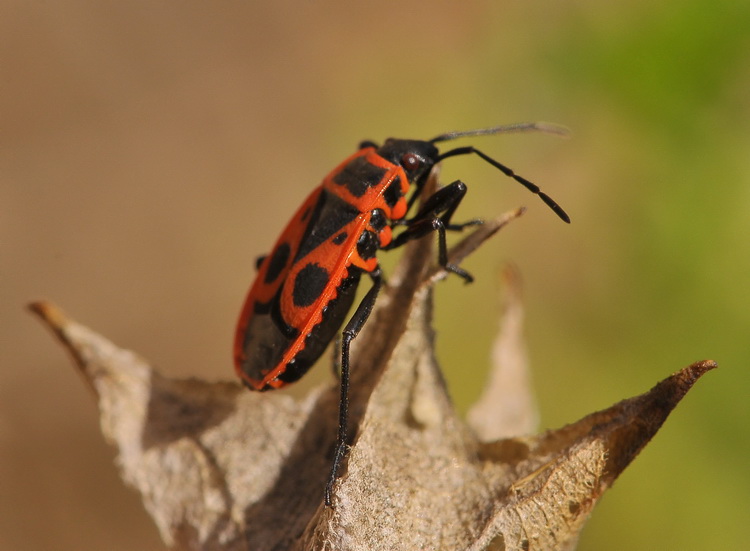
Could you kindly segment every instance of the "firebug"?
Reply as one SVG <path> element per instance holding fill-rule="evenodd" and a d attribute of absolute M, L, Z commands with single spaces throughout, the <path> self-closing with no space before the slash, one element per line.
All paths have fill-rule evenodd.
<path fill-rule="evenodd" d="M 459 138 L 522 131 L 564 132 L 558 127 L 541 123 L 521 123 L 482 129 L 446 133 L 429 140 L 388 139 L 380 146 L 372 142 L 363 142 L 358 151 L 342 162 L 311 193 L 294 214 L 269 254 L 258 259 L 256 278 L 247 296 L 238 321 L 234 344 L 235 372 L 249 389 L 264 391 L 282 387 L 299 379 L 312 366 L 339 331 L 353 303 L 357 287 L 363 274 L 370 276 L 372 285 L 345 326 L 341 338 L 339 427 L 333 464 L 325 492 L 325 504 L 331 506 L 331 494 L 339 466 L 346 452 L 350 345 L 368 319 L 383 282 L 376 252 L 396 248 L 432 232 L 438 236 L 438 261 L 443 268 L 470 282 L 471 275 L 459 267 L 448 263 L 446 248 L 446 231 L 458 231 L 479 221 L 456 224 L 451 219 L 468 189 L 460 179 L 438 190 L 425 199 L 413 215 L 407 216 L 420 196 L 433 167 L 442 160 L 461 155 L 475 154 L 538 196 L 565 222 L 571 221 L 565 211 L 536 185 L 472 146 L 457 147 L 441 153 L 435 144 Z"/>

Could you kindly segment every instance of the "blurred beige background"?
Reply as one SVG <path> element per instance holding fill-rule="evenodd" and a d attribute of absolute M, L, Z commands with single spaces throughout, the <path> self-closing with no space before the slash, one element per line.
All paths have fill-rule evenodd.
<path fill-rule="evenodd" d="M 52 3 L 1 1 L 0 6 L 0 457 L 0 550 L 163 549 L 138 497 L 119 483 L 113 453 L 99 435 L 95 404 L 61 348 L 23 308 L 30 299 L 46 298 L 119 344 L 137 350 L 169 375 L 232 379 L 229 350 L 235 318 L 254 273 L 254 258 L 265 252 L 300 201 L 361 139 L 429 138 L 441 132 L 527 120 L 552 120 L 572 127 L 574 140 L 525 135 L 476 139 L 475 144 L 539 184 L 570 213 L 574 223 L 566 228 L 541 202 L 476 159 L 456 159 L 444 168 L 445 180 L 461 177 L 471 188 L 462 210 L 469 219 L 527 204 L 529 213 L 466 264 L 478 280 L 470 287 L 448 280 L 437 290 L 438 345 L 452 392 L 463 411 L 480 391 L 496 323 L 499 269 L 506 260 L 518 264 L 524 276 L 529 341 L 544 427 L 558 426 L 650 387 L 658 380 L 693 361 L 711 357 L 721 364 L 699 384 L 594 513 L 580 549 L 738 549 L 750 487 L 748 472 L 748 308 L 750 176 L 750 8 L 727 0 L 705 8 L 701 2 L 473 2 L 195 2 L 164 3 L 69 0 Z M 318 367 L 295 391 L 327 379 L 330 370 Z"/>

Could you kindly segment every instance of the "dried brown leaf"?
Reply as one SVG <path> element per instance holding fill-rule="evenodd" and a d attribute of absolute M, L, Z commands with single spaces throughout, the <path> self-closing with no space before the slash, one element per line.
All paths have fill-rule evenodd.
<path fill-rule="evenodd" d="M 572 547 L 594 503 L 651 437 L 698 377 L 716 364 L 703 361 L 673 375 L 642 396 L 631 398 L 561 429 L 540 435 L 492 440 L 480 439 L 454 412 L 433 352 L 430 284 L 440 273 L 429 269 L 433 256 L 427 239 L 411 245 L 352 350 L 351 423 L 354 441 L 333 494 L 334 508 L 325 508 L 321 501 L 335 441 L 338 386 L 316 389 L 301 401 L 282 393 L 250 393 L 236 384 L 165 378 L 135 353 L 124 350 L 67 317 L 50 303 L 37 303 L 31 306 L 72 353 L 79 369 L 98 397 L 103 435 L 118 448 L 118 459 L 124 480 L 140 492 L 166 543 L 174 549 L 238 550 L 307 549 L 353 550 L 434 549 L 562 549 Z M 488 224 L 452 250 L 451 262 L 456 262 L 516 214 L 498 225 Z M 485 426 L 508 424 L 503 408 L 485 408 Z"/>
<path fill-rule="evenodd" d="M 508 266 L 503 270 L 502 277 L 505 291 L 501 314 L 500 328 L 492 349 L 492 368 L 485 388 L 479 399 L 468 412 L 467 420 L 479 439 L 484 442 L 496 440 L 501 438 L 533 433 L 537 428 L 538 414 L 531 382 L 531 377 L 523 334 L 523 307 L 521 299 L 521 286 L 520 275 L 514 267 Z"/>

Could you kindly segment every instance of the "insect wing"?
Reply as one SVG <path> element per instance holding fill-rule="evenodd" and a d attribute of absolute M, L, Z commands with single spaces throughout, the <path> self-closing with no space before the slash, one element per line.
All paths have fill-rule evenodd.
<path fill-rule="evenodd" d="M 237 325 L 234 346 L 235 369 L 238 375 L 252 388 L 261 389 L 266 385 L 263 381 L 267 372 L 274 368 L 280 360 L 284 350 L 295 337 L 292 331 L 284 331 L 284 326 L 280 319 L 272 320 L 278 310 L 278 299 L 281 288 L 288 275 L 291 266 L 310 224 L 314 221 L 314 215 L 322 193 L 322 188 L 318 187 L 310 194 L 285 228 L 271 252 L 261 263 L 255 280 L 245 300 Z"/>

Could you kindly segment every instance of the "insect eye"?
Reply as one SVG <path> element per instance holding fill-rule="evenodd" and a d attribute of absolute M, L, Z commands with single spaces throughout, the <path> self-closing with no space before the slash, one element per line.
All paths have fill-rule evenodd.
<path fill-rule="evenodd" d="M 413 171 L 420 167 L 421 163 L 420 158 L 416 154 L 412 153 L 405 153 L 402 157 L 401 162 L 402 166 L 409 171 Z"/>

